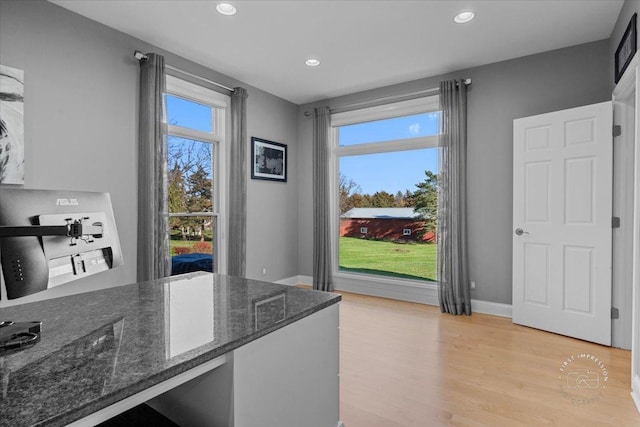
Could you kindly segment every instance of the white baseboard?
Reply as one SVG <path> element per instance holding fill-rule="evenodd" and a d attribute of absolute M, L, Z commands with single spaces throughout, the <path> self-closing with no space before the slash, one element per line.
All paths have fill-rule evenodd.
<path fill-rule="evenodd" d="M 298 278 L 298 284 L 302 284 L 310 286 L 312 286 L 313 282 L 313 277 L 311 276 L 300 275 L 296 277 Z"/>
<path fill-rule="evenodd" d="M 389 286 L 388 280 L 374 280 L 364 283 L 361 279 L 345 277 L 336 278 L 336 291 L 342 291 L 375 296 L 430 305 L 439 306 L 437 291 L 436 285 L 407 285 L 395 283 Z M 473 312 L 509 318 L 512 318 L 512 305 L 472 299 L 471 302 Z M 276 283 L 292 286 L 300 284 L 305 285 L 312 286 L 313 280 L 311 276 L 299 275 L 282 279 L 275 282 Z"/>
<path fill-rule="evenodd" d="M 632 378 L 632 390 L 631 395 L 637 409 L 640 413 L 640 376 L 636 375 Z"/>
<path fill-rule="evenodd" d="M 305 284 L 307 283 L 300 280 L 302 279 L 299 279 L 303 276 L 290 276 L 292 277 L 285 278 L 274 282 L 274 283 L 286 285 L 290 286 L 294 286 L 300 284 Z M 312 284 L 312 281 L 307 282 Z"/>
<path fill-rule="evenodd" d="M 472 308 L 472 312 L 492 315 L 502 317 L 508 318 L 512 318 L 512 305 L 510 304 L 497 303 L 488 301 L 479 300 L 471 299 Z"/>

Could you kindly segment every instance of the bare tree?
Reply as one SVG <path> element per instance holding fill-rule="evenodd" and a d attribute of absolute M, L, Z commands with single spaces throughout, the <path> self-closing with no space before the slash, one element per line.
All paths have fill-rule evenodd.
<path fill-rule="evenodd" d="M 169 199 L 170 213 L 212 212 L 213 208 L 212 179 L 212 146 L 208 143 L 175 137 L 169 137 L 168 146 L 168 163 L 170 167 L 168 175 Z M 204 230 L 211 225 L 209 217 L 203 216 L 201 217 L 172 217 L 170 223 L 171 228 L 175 230 L 179 229 L 183 240 L 187 240 L 191 236 L 196 235 L 200 240 L 204 240 Z"/>
<path fill-rule="evenodd" d="M 340 214 L 343 214 L 353 207 L 350 198 L 355 194 L 360 194 L 362 190 L 360 186 L 356 182 L 351 179 L 348 179 L 343 173 L 339 173 L 339 202 Z"/>

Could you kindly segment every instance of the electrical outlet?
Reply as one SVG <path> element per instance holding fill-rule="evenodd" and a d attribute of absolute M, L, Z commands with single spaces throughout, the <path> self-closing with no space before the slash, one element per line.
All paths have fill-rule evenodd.
<path fill-rule="evenodd" d="M 476 289 L 476 283 L 475 281 L 471 281 L 470 286 L 471 289 Z"/>

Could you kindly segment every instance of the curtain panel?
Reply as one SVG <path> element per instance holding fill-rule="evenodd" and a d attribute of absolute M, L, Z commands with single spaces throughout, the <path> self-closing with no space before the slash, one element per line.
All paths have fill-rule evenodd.
<path fill-rule="evenodd" d="M 467 88 L 464 80 L 441 81 L 440 86 L 441 133 L 439 139 L 439 163 L 440 167 L 439 180 L 437 242 L 437 270 L 439 302 L 442 313 L 471 315 L 470 287 L 468 271 L 466 204 L 467 182 L 467 103 L 466 94 Z"/>
<path fill-rule="evenodd" d="M 139 135 L 138 142 L 138 221 L 137 281 L 145 281 L 168 277 L 171 273 L 169 242 L 169 224 L 168 217 L 166 123 L 164 119 L 164 95 L 166 88 L 164 56 L 150 52 L 140 63 Z"/>
<path fill-rule="evenodd" d="M 248 94 L 246 89 L 237 86 L 231 96 L 231 128 L 230 151 L 229 180 L 229 225 L 228 248 L 228 264 L 227 273 L 232 276 L 245 277 L 246 273 L 246 222 L 247 214 L 246 201 L 247 185 L 246 178 L 247 174 L 246 157 L 247 134 L 246 101 Z"/>
<path fill-rule="evenodd" d="M 329 148 L 330 112 L 329 107 L 315 108 L 313 124 L 313 209 L 313 240 L 314 244 L 313 253 L 313 289 L 332 292 L 334 288 L 332 277 L 330 226 L 329 195 L 329 177 L 328 170 Z"/>

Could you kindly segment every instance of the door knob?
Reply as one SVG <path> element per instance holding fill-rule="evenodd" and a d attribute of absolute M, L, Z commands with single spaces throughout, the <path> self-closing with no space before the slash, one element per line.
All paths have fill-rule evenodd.
<path fill-rule="evenodd" d="M 527 234 L 528 236 L 529 232 L 527 232 L 520 228 L 518 228 L 515 230 L 515 234 L 518 236 L 522 236 L 523 234 Z"/>

